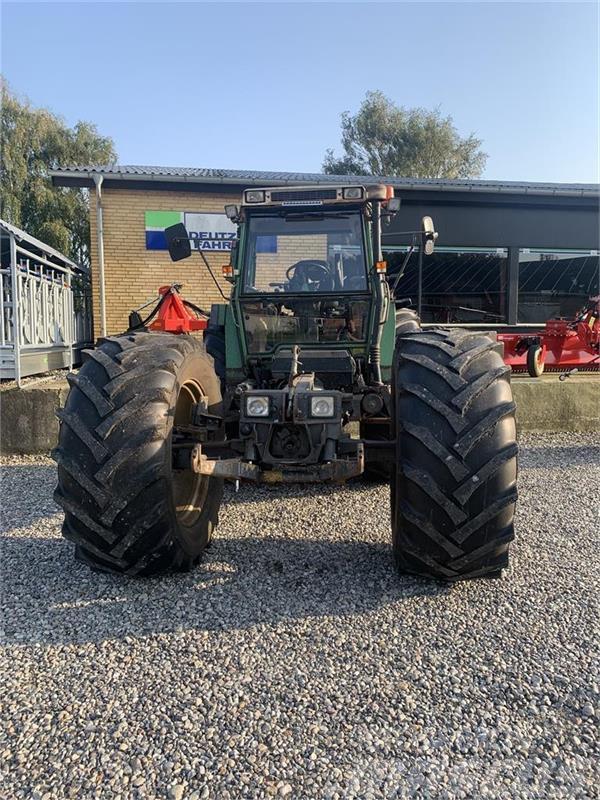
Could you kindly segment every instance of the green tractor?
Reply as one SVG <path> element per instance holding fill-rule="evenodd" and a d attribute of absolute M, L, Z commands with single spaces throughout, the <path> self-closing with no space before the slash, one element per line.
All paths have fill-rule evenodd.
<path fill-rule="evenodd" d="M 230 299 L 186 326 L 184 306 L 176 287 L 164 287 L 159 305 L 146 321 L 134 314 L 128 332 L 100 340 L 76 375 L 69 376 L 71 390 L 61 418 L 56 499 L 65 511 L 63 535 L 76 544 L 76 556 L 96 570 L 138 575 L 190 569 L 198 562 L 217 525 L 224 480 L 263 482 L 343 482 L 359 476 L 390 482 L 392 548 L 401 571 L 447 581 L 500 574 L 507 563 L 516 497 L 517 445 L 510 373 L 494 334 L 421 326 L 417 314 L 394 299 L 397 282 L 389 280 L 381 252 L 382 226 L 400 206 L 389 186 L 316 186 L 246 189 L 241 206 L 226 206 L 226 215 L 239 226 L 227 275 L 233 285 Z M 192 248 L 183 224 L 165 231 L 172 260 L 190 256 Z M 424 255 L 432 252 L 436 236 L 431 219 L 425 216 L 421 231 L 409 233 Z M 204 328 L 203 337 L 183 332 Z"/>

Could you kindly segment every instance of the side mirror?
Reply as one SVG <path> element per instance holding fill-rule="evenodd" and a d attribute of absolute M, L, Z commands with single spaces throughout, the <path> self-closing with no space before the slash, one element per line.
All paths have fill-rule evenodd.
<path fill-rule="evenodd" d="M 166 228 L 164 232 L 170 257 L 172 261 L 178 261 L 186 258 L 191 255 L 191 246 L 187 231 L 183 223 L 178 223 Z"/>
<path fill-rule="evenodd" d="M 426 255 L 431 255 L 434 251 L 435 242 L 438 238 L 438 234 L 435 230 L 433 220 L 429 215 L 422 218 L 422 234 L 423 250 Z"/>

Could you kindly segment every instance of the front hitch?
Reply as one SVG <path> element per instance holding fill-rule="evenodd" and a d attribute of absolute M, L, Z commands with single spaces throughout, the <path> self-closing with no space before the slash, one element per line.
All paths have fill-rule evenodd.
<path fill-rule="evenodd" d="M 259 483 L 319 483 L 323 482 L 342 483 L 364 472 L 364 448 L 361 442 L 357 444 L 355 457 L 336 459 L 325 463 L 296 465 L 275 466 L 266 469 L 256 464 L 246 462 L 238 458 L 211 459 L 202 451 L 202 447 L 199 443 L 192 448 L 190 456 L 190 469 L 198 474 L 234 481 L 243 480 Z"/>

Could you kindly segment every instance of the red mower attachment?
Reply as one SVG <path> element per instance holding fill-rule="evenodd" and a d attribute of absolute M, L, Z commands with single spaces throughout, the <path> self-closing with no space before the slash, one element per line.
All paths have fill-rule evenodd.
<path fill-rule="evenodd" d="M 504 361 L 515 372 L 527 372 L 533 377 L 538 377 L 546 370 L 563 372 L 566 376 L 572 371 L 590 371 L 599 369 L 600 349 L 600 297 L 593 297 L 572 321 L 561 318 L 547 320 L 544 330 L 528 334 L 518 333 L 498 333 L 498 340 L 504 342 Z"/>
<path fill-rule="evenodd" d="M 180 296 L 181 285 L 174 284 L 169 286 L 163 286 L 159 288 L 159 294 L 162 298 L 159 302 L 158 315 L 156 320 L 149 325 L 150 330 L 163 331 L 173 333 L 187 333 L 194 331 L 206 329 L 208 322 L 207 318 L 193 316 L 187 308 L 195 309 L 195 307 Z"/>
<path fill-rule="evenodd" d="M 129 331 L 144 328 L 154 331 L 160 331 L 179 334 L 205 330 L 208 324 L 208 315 L 201 309 L 192 303 L 183 299 L 180 293 L 182 287 L 180 283 L 160 287 L 158 301 L 151 313 L 143 321 L 138 311 L 156 301 L 151 301 L 135 311 L 132 311 L 129 317 Z"/>

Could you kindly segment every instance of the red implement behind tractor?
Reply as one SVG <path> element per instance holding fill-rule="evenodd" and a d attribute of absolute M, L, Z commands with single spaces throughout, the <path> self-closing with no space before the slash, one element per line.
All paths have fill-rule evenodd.
<path fill-rule="evenodd" d="M 129 331 L 139 330 L 145 327 L 153 331 L 180 334 L 206 330 L 208 323 L 208 314 L 204 311 L 182 297 L 180 293 L 183 285 L 174 283 L 175 284 L 160 286 L 158 300 L 152 312 L 143 320 L 138 312 L 147 307 L 156 301 L 150 301 L 131 313 L 129 317 Z"/>
<path fill-rule="evenodd" d="M 543 330 L 527 333 L 506 333 L 498 334 L 498 339 L 504 343 L 504 359 L 514 372 L 527 372 L 533 377 L 538 377 L 546 370 L 562 372 L 561 379 L 573 371 L 598 370 L 600 355 L 600 297 L 595 297 L 590 299 L 584 308 L 576 314 L 573 320 L 561 318 L 551 319 L 547 321 Z"/>

